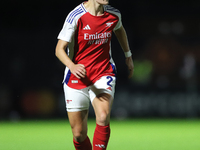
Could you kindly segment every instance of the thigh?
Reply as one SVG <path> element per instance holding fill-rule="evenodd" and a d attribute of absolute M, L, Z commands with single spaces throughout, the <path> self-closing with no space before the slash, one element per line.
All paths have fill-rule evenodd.
<path fill-rule="evenodd" d="M 112 76 L 104 76 L 102 77 L 98 80 L 91 86 L 90 87 L 89 92 L 89 96 L 92 103 L 93 101 L 93 100 L 101 94 L 104 93 L 108 94 L 112 96 L 112 99 L 114 99 L 115 88 L 116 82 L 116 77 Z"/>
<path fill-rule="evenodd" d="M 84 140 L 87 136 L 87 124 L 88 114 L 88 110 L 84 110 L 82 111 L 72 112 L 68 112 L 68 117 L 70 124 L 70 125 L 72 129 L 73 136 L 76 141 L 80 142 L 84 141 Z"/>
<path fill-rule="evenodd" d="M 75 89 L 71 88 L 64 83 L 64 92 L 65 96 L 66 108 L 68 112 L 76 112 L 86 110 L 90 109 L 89 108 L 90 99 L 89 97 L 88 88 L 81 89 L 79 90 L 80 89 Z"/>
<path fill-rule="evenodd" d="M 96 117 L 96 123 L 102 126 L 108 125 L 110 121 L 110 115 L 113 101 L 113 97 L 110 95 L 106 93 L 102 93 L 100 94 L 96 97 L 94 99 L 92 103 L 92 105 L 94 109 Z"/>
<path fill-rule="evenodd" d="M 110 114 L 113 101 L 114 97 L 115 90 L 115 86 L 116 78 L 111 76 L 104 76 L 98 80 L 95 84 L 91 86 L 89 92 L 90 98 L 92 102 L 92 105 L 94 109 L 96 117 L 96 120 L 99 125 L 106 125 L 109 123 L 110 119 Z"/>

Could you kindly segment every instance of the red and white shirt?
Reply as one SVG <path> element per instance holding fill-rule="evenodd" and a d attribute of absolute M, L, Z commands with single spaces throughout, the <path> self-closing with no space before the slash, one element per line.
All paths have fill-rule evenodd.
<path fill-rule="evenodd" d="M 104 14 L 100 16 L 94 16 L 89 13 L 86 9 L 82 3 L 69 13 L 66 19 L 63 27 L 61 31 L 58 36 L 58 40 L 59 39 L 69 42 L 68 47 L 68 55 L 72 61 L 76 64 L 84 64 L 87 73 L 85 78 L 79 79 L 74 76 L 70 71 L 68 67 L 66 67 L 65 72 L 64 81 L 69 87 L 77 89 L 81 89 L 91 85 L 103 76 L 115 76 L 115 65 L 112 59 L 111 54 L 111 43 L 112 31 L 119 29 L 122 25 L 121 19 L 121 15 L 119 11 L 109 5 L 104 5 Z"/>

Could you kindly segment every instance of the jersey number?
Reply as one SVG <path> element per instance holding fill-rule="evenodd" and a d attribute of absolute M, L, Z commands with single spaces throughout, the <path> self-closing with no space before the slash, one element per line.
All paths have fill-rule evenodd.
<path fill-rule="evenodd" d="M 107 82 L 107 86 L 108 85 L 112 87 L 112 85 L 110 84 L 113 80 L 114 79 L 110 76 L 106 76 L 108 77 L 106 78 L 110 80 Z"/>

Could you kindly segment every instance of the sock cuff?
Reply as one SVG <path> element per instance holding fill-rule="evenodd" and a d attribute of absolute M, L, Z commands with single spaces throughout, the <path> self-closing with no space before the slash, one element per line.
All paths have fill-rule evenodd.
<path fill-rule="evenodd" d="M 74 137 L 73 139 L 74 145 L 76 150 L 92 150 L 92 146 L 89 138 L 88 135 L 85 140 L 83 142 L 79 142 L 75 141 Z"/>
<path fill-rule="evenodd" d="M 82 143 L 87 142 L 85 141 L 89 140 L 89 139 L 88 135 L 85 140 L 81 142 L 75 141 L 74 137 L 73 140 L 73 142 L 79 145 Z"/>
<path fill-rule="evenodd" d="M 109 124 L 105 126 L 98 125 L 96 122 L 96 130 L 98 130 L 100 132 L 105 133 L 109 133 L 110 131 L 110 124 Z"/>
<path fill-rule="evenodd" d="M 77 145 L 81 145 L 79 144 L 83 142 L 81 142 L 75 141 L 74 137 L 73 140 L 73 142 Z"/>

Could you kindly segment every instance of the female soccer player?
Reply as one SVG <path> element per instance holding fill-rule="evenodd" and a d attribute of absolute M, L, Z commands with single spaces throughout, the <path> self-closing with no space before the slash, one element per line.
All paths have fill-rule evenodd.
<path fill-rule="evenodd" d="M 56 48 L 56 55 L 61 62 L 66 66 L 63 84 L 68 115 L 73 134 L 73 142 L 76 150 L 92 150 L 92 145 L 87 135 L 87 123 L 89 104 L 91 102 L 95 112 L 96 118 L 96 126 L 93 139 L 93 150 L 106 150 L 106 149 L 110 135 L 110 114 L 114 96 L 115 89 L 116 71 L 114 63 L 111 56 L 111 47 L 110 43 L 113 30 L 125 54 L 126 59 L 126 63 L 130 72 L 129 77 L 133 76 L 133 71 L 134 67 L 128 42 L 126 33 L 121 21 L 121 15 L 119 11 L 108 4 L 110 0 L 89 0 L 79 5 L 68 14 L 63 27 L 58 36 L 58 42 Z M 65 51 L 67 47 L 67 54 Z"/>

